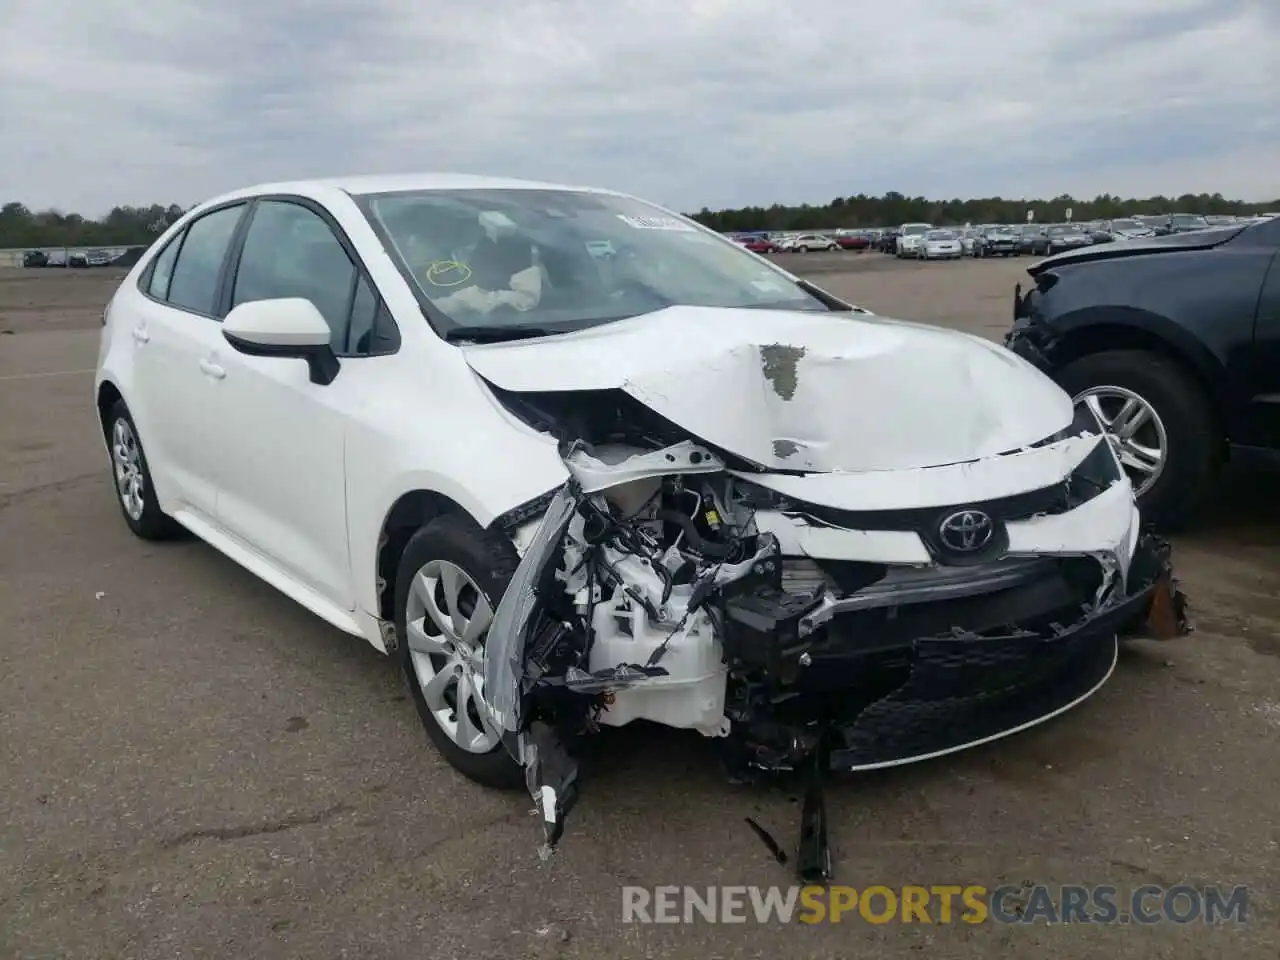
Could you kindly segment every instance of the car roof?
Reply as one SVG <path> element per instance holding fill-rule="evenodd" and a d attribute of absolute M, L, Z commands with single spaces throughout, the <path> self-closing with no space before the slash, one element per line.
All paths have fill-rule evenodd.
<path fill-rule="evenodd" d="M 594 187 L 446 172 L 419 172 L 387 175 L 357 175 L 261 183 L 237 189 L 201 202 L 200 207 L 267 194 L 291 194 L 313 197 L 339 192 L 354 196 L 383 193 L 442 190 L 510 190 L 533 189 L 621 195 L 615 191 Z"/>

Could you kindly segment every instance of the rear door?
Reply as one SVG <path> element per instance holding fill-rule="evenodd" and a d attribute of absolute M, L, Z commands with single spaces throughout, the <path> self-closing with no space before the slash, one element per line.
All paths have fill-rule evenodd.
<path fill-rule="evenodd" d="M 216 514 L 215 460 L 207 439 L 219 383 L 218 368 L 208 359 L 226 348 L 217 318 L 218 293 L 232 241 L 247 206 L 241 201 L 206 213 L 194 220 L 162 250 L 140 278 L 138 305 L 131 334 L 134 350 L 135 390 L 139 392 L 144 420 L 139 425 L 155 480 L 170 512 L 189 510 L 211 520 Z"/>

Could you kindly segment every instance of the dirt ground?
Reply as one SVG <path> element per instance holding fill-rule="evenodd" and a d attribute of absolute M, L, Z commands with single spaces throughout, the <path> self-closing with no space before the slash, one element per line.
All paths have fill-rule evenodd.
<path fill-rule="evenodd" d="M 0 956 L 112 958 L 687 957 L 985 956 L 1276 957 L 1279 951 L 1280 833 L 1276 815 L 1280 784 L 1280 502 L 1274 475 L 1229 475 L 1210 518 L 1176 542 L 1175 558 L 1199 628 L 1190 638 L 1129 646 L 1112 681 L 1086 705 L 1033 732 L 947 759 L 842 781 L 827 792 L 839 882 L 855 885 L 1048 883 L 1248 885 L 1249 921 L 1241 926 L 871 924 L 852 915 L 839 925 L 622 924 L 623 885 L 792 884 L 743 822 L 750 815 L 790 846 L 798 825 L 798 801 L 788 790 L 735 787 L 723 782 L 704 741 L 655 729 L 630 729 L 604 736 L 561 852 L 547 864 L 536 857 L 539 828 L 524 797 L 489 792 L 456 776 L 429 747 L 395 666 L 361 642 L 339 634 L 199 541 L 149 546 L 130 537 L 117 511 L 94 418 L 91 386 L 100 311 L 119 273 L 0 270 L 0 772 Z M 875 311 L 1000 336 L 1009 322 L 1011 290 L 1027 261 L 914 264 L 872 254 L 790 256 L 787 266 Z"/>

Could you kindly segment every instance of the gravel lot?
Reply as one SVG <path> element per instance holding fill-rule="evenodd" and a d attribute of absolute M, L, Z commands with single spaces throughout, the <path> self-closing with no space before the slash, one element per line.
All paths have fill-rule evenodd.
<path fill-rule="evenodd" d="M 828 792 L 839 881 L 855 885 L 1065 883 L 1250 885 L 1251 922 L 1241 928 L 868 924 L 854 917 L 839 926 L 622 925 L 622 885 L 791 884 L 742 821 L 751 815 L 790 846 L 799 820 L 797 799 L 785 790 L 727 786 L 701 740 L 652 729 L 621 730 L 603 743 L 560 855 L 545 865 L 536 856 L 539 829 L 523 796 L 490 793 L 459 778 L 430 749 L 395 668 L 367 645 L 337 633 L 199 541 L 147 546 L 130 537 L 114 503 L 90 394 L 100 311 L 119 273 L 0 270 L 0 725 L 0 956 L 37 957 L 677 957 L 880 956 L 1277 957 L 1280 832 L 1275 816 L 1280 787 L 1280 504 L 1273 476 L 1229 476 L 1214 516 L 1176 543 L 1175 557 L 1199 630 L 1175 642 L 1133 644 L 1110 684 L 1085 706 L 1040 730 L 953 758 L 842 782 Z M 917 264 L 873 254 L 789 256 L 787 266 L 878 312 L 1001 336 L 1026 260 Z"/>

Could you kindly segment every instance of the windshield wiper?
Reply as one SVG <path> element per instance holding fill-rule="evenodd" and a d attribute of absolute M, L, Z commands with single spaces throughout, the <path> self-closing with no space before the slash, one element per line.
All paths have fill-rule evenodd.
<path fill-rule="evenodd" d="M 492 343 L 534 338 L 552 335 L 558 332 L 545 327 L 528 325 L 459 325 L 448 330 L 445 334 L 446 342 L 469 341 L 481 343 Z"/>

